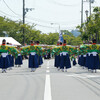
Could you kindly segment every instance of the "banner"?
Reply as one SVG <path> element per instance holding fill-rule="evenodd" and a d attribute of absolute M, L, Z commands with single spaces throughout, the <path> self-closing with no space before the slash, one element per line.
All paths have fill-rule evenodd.
<path fill-rule="evenodd" d="M 63 43 L 63 39 L 62 32 L 60 30 L 59 37 L 59 41 Z"/>

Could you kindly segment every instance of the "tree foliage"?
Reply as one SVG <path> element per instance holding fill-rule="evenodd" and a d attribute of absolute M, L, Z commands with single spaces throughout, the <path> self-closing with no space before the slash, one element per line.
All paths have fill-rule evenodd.
<path fill-rule="evenodd" d="M 89 40 L 96 39 L 99 44 L 100 42 L 100 7 L 96 7 L 93 9 L 93 13 L 90 17 L 89 15 L 87 22 L 83 23 L 82 24 L 81 26 L 77 26 L 77 27 L 81 33 L 81 36 L 83 40 Z"/>
<path fill-rule="evenodd" d="M 22 44 L 23 44 L 23 27 L 25 31 L 24 35 L 25 37 L 25 41 L 28 45 L 30 41 L 30 40 L 37 41 L 37 40 L 40 41 L 41 44 L 46 44 L 51 45 L 56 44 L 59 38 L 59 33 L 51 33 L 45 34 L 47 33 L 41 33 L 41 31 L 39 30 L 37 30 L 34 28 L 35 24 L 31 25 L 33 26 L 26 24 L 23 25 L 21 21 L 13 21 L 5 17 L 0 17 L 0 36 L 3 37 L 5 36 L 5 31 L 6 33 L 9 37 L 12 37 Z M 67 30 L 62 30 L 63 36 L 63 37 L 67 42 L 67 44 L 72 45 L 77 45 L 82 43 L 81 38 L 82 37 L 74 37 L 72 33 Z"/>

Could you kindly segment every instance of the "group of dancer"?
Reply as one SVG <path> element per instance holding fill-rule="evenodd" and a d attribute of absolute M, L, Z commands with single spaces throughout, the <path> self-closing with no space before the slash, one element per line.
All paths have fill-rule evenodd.
<path fill-rule="evenodd" d="M 63 43 L 58 43 L 57 45 L 53 50 L 55 54 L 55 62 L 54 66 L 58 68 L 59 71 L 60 69 L 64 72 L 65 70 L 66 72 L 68 68 L 71 68 L 71 61 L 72 59 L 72 63 L 74 67 L 77 63 L 84 68 L 84 67 L 88 69 L 88 71 L 94 72 L 95 70 L 95 73 L 97 69 L 100 69 L 100 45 L 98 45 L 96 44 L 96 40 L 94 39 L 92 44 L 87 44 L 83 43 L 83 44 L 79 46 L 81 47 L 77 47 L 67 46 L 66 43 L 65 39 Z M 77 57 L 78 61 L 76 63 L 76 59 Z"/>
<path fill-rule="evenodd" d="M 58 41 L 57 45 L 53 50 L 53 51 L 55 55 L 55 61 L 54 66 L 58 68 L 59 71 L 61 69 L 64 73 L 64 69 L 67 73 L 67 69 L 70 68 L 71 68 L 70 55 L 71 52 L 69 51 L 73 48 L 72 47 L 66 46 L 66 42 L 65 39 L 63 43 L 61 42 L 59 43 Z"/>
<path fill-rule="evenodd" d="M 100 69 L 100 45 L 96 45 L 96 40 L 94 39 L 92 44 L 90 45 L 84 45 L 86 44 L 81 45 L 79 50 L 78 53 L 79 53 L 78 60 L 78 64 L 84 68 L 87 68 L 89 70 L 87 71 L 96 72 L 97 69 Z"/>
<path fill-rule="evenodd" d="M 42 53 L 42 49 L 39 45 L 38 47 L 39 43 L 39 41 L 36 41 L 35 46 L 33 41 L 30 41 L 30 45 L 25 47 L 21 47 L 21 48 L 18 46 L 16 47 L 9 45 L 6 44 L 6 40 L 4 39 L 3 38 L 2 44 L 0 46 L 0 68 L 2 69 L 2 73 L 6 73 L 7 68 L 8 69 L 13 69 L 11 68 L 15 66 L 13 65 L 20 67 L 21 67 L 21 66 L 23 63 L 23 55 L 25 58 L 29 58 L 28 67 L 31 68 L 31 72 L 34 72 L 43 62 L 41 54 Z M 30 57 L 27 57 L 28 56 Z"/>
<path fill-rule="evenodd" d="M 30 45 L 22 47 L 17 46 L 17 47 L 7 45 L 5 39 L 3 39 L 2 44 L 0 46 L 0 68 L 2 69 L 2 73 L 6 72 L 7 69 L 13 69 L 11 68 L 15 65 L 19 67 L 23 64 L 23 56 L 28 59 L 28 67 L 31 68 L 31 72 L 33 72 L 43 64 L 43 57 L 45 58 L 48 52 L 49 56 L 52 54 L 55 57 L 54 64 L 55 67 L 59 69 L 58 70 L 66 71 L 67 73 L 67 69 L 70 68 L 71 68 L 71 61 L 73 62 L 73 66 L 74 66 L 78 63 L 81 66 L 85 67 L 93 72 L 95 69 L 95 73 L 97 68 L 98 70 L 100 65 L 100 60 L 99 56 L 100 52 L 100 45 L 98 45 L 97 46 L 95 38 L 93 41 L 93 44 L 90 44 L 86 45 L 85 43 L 83 44 L 78 48 L 74 46 L 68 46 L 65 39 L 63 42 L 58 42 L 56 46 L 52 46 L 54 47 L 48 49 L 46 48 L 43 49 L 43 47 L 39 45 L 39 41 L 36 41 L 35 43 L 32 41 L 30 41 Z M 78 62 L 76 62 L 76 58 L 78 58 Z"/>

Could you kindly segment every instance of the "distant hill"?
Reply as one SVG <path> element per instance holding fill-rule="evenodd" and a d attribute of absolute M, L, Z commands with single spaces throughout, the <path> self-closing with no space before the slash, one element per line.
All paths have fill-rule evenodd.
<path fill-rule="evenodd" d="M 76 37 L 80 35 L 81 33 L 77 30 L 72 30 L 71 33 Z"/>
<path fill-rule="evenodd" d="M 73 34 L 67 30 L 61 30 L 61 32 L 65 35 L 73 36 Z"/>

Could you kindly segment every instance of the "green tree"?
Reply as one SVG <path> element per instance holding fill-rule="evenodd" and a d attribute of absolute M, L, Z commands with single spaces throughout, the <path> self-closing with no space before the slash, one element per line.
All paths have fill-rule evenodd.
<path fill-rule="evenodd" d="M 88 21 L 84 23 L 82 23 L 82 25 L 81 26 L 77 26 L 77 27 L 81 33 L 81 36 L 83 40 L 86 40 L 86 39 L 91 40 L 95 38 L 99 44 L 100 43 L 100 28 L 99 27 L 100 26 L 100 7 L 96 7 L 93 9 L 93 14 L 91 16 L 89 16 Z M 82 27 L 81 27 L 82 26 Z"/>

